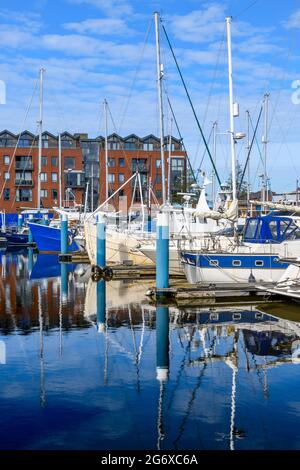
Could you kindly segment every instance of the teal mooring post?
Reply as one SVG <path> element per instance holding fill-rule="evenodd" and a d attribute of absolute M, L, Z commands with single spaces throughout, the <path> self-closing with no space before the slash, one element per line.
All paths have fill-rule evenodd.
<path fill-rule="evenodd" d="M 18 217 L 18 231 L 21 231 L 22 226 L 23 218 L 21 214 L 19 214 Z"/>
<path fill-rule="evenodd" d="M 49 219 L 48 214 L 45 214 L 44 217 L 44 225 L 48 226 L 49 224 Z"/>
<path fill-rule="evenodd" d="M 33 241 L 33 236 L 31 231 L 29 227 L 28 240 L 28 242 L 31 243 L 33 243 L 34 239 Z M 33 220 L 33 214 L 29 214 L 29 222 L 32 222 Z"/>
<path fill-rule="evenodd" d="M 167 213 L 159 213 L 157 216 L 157 223 L 156 246 L 156 289 L 164 289 L 169 288 L 169 217 Z"/>
<path fill-rule="evenodd" d="M 68 252 L 68 223 L 67 216 L 64 214 L 63 213 L 61 220 L 61 254 L 67 254 Z"/>
<path fill-rule="evenodd" d="M 106 265 L 106 226 L 105 219 L 103 214 L 98 214 L 97 217 L 97 244 L 96 261 L 96 265 L 99 267 L 104 268 Z"/>

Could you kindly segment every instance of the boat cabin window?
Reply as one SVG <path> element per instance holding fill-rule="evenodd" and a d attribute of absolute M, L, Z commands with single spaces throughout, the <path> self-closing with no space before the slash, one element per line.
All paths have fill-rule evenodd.
<path fill-rule="evenodd" d="M 261 222 L 257 219 L 250 219 L 247 224 L 245 232 L 245 238 L 248 239 L 253 239 L 259 234 L 260 230 L 258 230 L 260 223 Z"/>
<path fill-rule="evenodd" d="M 258 267 L 263 267 L 264 266 L 264 262 L 262 260 L 259 260 L 255 261 L 255 266 Z"/>
<path fill-rule="evenodd" d="M 210 260 L 209 262 L 210 266 L 219 266 L 219 261 L 217 260 Z"/>
<path fill-rule="evenodd" d="M 241 260 L 233 260 L 232 263 L 232 265 L 236 267 L 240 267 L 241 265 Z"/>

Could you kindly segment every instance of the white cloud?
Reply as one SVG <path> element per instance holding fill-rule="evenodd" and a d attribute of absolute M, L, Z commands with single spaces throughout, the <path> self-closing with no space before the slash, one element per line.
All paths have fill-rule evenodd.
<path fill-rule="evenodd" d="M 298 10 L 294 12 L 284 24 L 284 25 L 287 29 L 300 28 L 300 10 Z"/>
<path fill-rule="evenodd" d="M 116 18 L 102 18 L 100 19 L 89 19 L 79 22 L 65 23 L 64 28 L 68 30 L 75 31 L 78 33 L 83 34 L 87 33 L 99 35 L 109 35 L 132 34 L 132 32 L 127 26 L 124 20 Z"/>
<path fill-rule="evenodd" d="M 0 9 L 0 19 L 10 23 L 15 23 L 21 25 L 24 30 L 32 32 L 37 32 L 41 28 L 42 24 L 40 15 L 36 13 L 30 12 L 23 13 L 25 12 L 14 11 L 6 9 Z"/>
<path fill-rule="evenodd" d="M 188 41 L 194 43 L 201 43 L 213 41 L 225 30 L 225 18 L 226 6 L 223 4 L 214 4 L 201 10 L 196 10 L 184 16 L 175 15 L 170 18 L 170 25 L 174 35 L 179 39 L 183 41 Z"/>
<path fill-rule="evenodd" d="M 125 15 L 131 15 L 133 12 L 133 8 L 128 0 L 67 0 L 71 3 L 76 4 L 87 4 L 95 7 L 100 9 L 107 15 L 113 17 L 117 17 Z"/>

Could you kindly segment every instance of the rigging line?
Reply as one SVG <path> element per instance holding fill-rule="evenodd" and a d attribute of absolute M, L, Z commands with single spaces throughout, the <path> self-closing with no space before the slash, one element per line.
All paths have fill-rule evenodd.
<path fill-rule="evenodd" d="M 236 15 L 233 16 L 233 17 L 235 20 L 241 16 L 251 8 L 259 2 L 259 0 L 255 0 L 251 2 L 247 7 L 242 10 Z"/>
<path fill-rule="evenodd" d="M 132 82 L 130 87 L 128 96 L 124 106 L 123 113 L 122 111 L 120 121 L 119 128 L 119 132 L 122 132 L 121 131 L 130 101 L 132 97 L 133 91 L 140 69 L 144 55 L 146 47 L 148 42 L 151 29 L 153 21 L 153 16 L 149 21 L 149 23 L 144 40 L 143 46 L 139 60 L 134 74 Z"/>
<path fill-rule="evenodd" d="M 183 139 L 175 114 L 168 95 L 167 94 L 167 99 L 175 125 L 179 136 L 181 141 L 181 143 L 186 154 L 186 155 L 190 169 L 191 172 L 195 183 L 197 182 L 196 179 L 194 171 L 185 145 Z"/>
<path fill-rule="evenodd" d="M 206 123 L 207 117 L 212 95 L 212 93 L 216 83 L 217 75 L 219 70 L 221 55 L 221 51 L 222 53 L 225 37 L 226 31 L 226 27 L 224 24 L 224 29 L 219 47 L 217 58 L 217 61 L 215 65 L 212 82 L 211 83 L 210 88 L 203 119 L 203 123 L 202 124 L 204 129 Z M 201 140 L 199 139 L 195 155 L 193 162 L 193 167 L 194 165 L 199 153 Z"/>
<path fill-rule="evenodd" d="M 206 153 L 206 149 L 204 149 L 204 152 L 199 166 L 197 170 L 196 179 L 198 179 L 199 174 L 201 170 L 202 165 L 207 152 Z M 208 144 L 209 144 L 212 136 L 213 130 L 213 129 L 212 127 L 208 140 Z"/>
<path fill-rule="evenodd" d="M 210 151 L 197 115 L 192 101 L 186 85 L 180 68 L 174 52 L 168 36 L 165 28 L 162 24 L 162 28 L 166 37 L 169 46 L 174 60 L 179 74 L 186 93 L 196 121 L 197 125 L 202 137 L 203 141 L 208 153 L 211 162 L 217 178 L 219 185 L 221 185 L 221 181 L 215 165 Z"/>
<path fill-rule="evenodd" d="M 25 114 L 24 120 L 23 121 L 19 132 L 18 137 L 11 160 L 11 161 L 8 168 L 8 172 L 12 171 L 11 170 L 18 147 L 21 136 L 21 134 L 25 126 L 25 122 L 27 121 L 28 115 L 32 105 L 33 99 L 35 95 L 39 81 L 38 77 L 35 83 L 35 85 L 29 104 Z M 6 179 L 2 186 L 1 192 L 0 195 L 0 201 L 2 198 L 6 183 Z"/>
<path fill-rule="evenodd" d="M 263 105 L 261 105 L 261 107 L 260 111 L 254 132 L 252 140 L 250 146 L 247 156 L 244 168 L 239 186 L 238 190 L 240 193 L 243 182 L 247 167 L 248 167 L 248 165 L 251 153 L 253 146 L 255 138 L 256 140 L 256 135 L 263 110 Z M 251 119 L 250 113 L 249 115 L 250 119 Z M 251 183 L 249 182 L 248 182 L 249 184 Z"/>
<path fill-rule="evenodd" d="M 259 145 L 256 135 L 255 136 L 255 140 L 259 154 L 260 155 L 261 163 L 263 163 L 263 159 Z M 253 122 L 250 114 L 250 124 L 253 132 L 255 132 L 254 125 L 253 127 Z"/>

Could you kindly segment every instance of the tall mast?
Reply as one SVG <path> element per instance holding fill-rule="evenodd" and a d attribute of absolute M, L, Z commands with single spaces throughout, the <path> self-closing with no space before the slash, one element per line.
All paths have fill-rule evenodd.
<path fill-rule="evenodd" d="M 231 152 L 232 176 L 232 196 L 233 200 L 237 199 L 236 174 L 236 160 L 235 139 L 234 116 L 234 109 L 233 86 L 232 58 L 231 32 L 231 26 L 232 20 L 231 16 L 226 18 L 227 32 L 228 59 L 228 67 L 229 89 L 230 127 Z"/>
<path fill-rule="evenodd" d="M 108 119 L 107 104 L 108 106 L 106 99 L 104 101 L 104 106 L 105 126 L 105 178 L 106 182 L 105 186 L 106 190 L 105 195 L 105 200 L 109 199 L 108 198 Z"/>
<path fill-rule="evenodd" d="M 172 160 L 171 162 L 172 154 L 172 134 L 173 120 L 171 117 L 170 123 L 170 127 L 169 146 L 168 164 L 167 169 L 168 167 L 168 190 L 167 199 L 169 205 L 171 202 L 171 168 Z"/>
<path fill-rule="evenodd" d="M 263 181 L 263 206 L 265 209 L 264 204 L 268 199 L 268 183 L 267 168 L 268 146 L 268 125 L 269 103 L 269 96 L 270 96 L 267 92 L 264 96 L 264 115 L 265 119 L 264 126 L 264 135 L 263 139 L 264 151 L 264 160 Z"/>
<path fill-rule="evenodd" d="M 249 210 L 250 200 L 250 195 L 251 185 L 250 180 L 251 176 L 250 165 L 250 160 L 249 153 L 251 144 L 250 143 L 250 113 L 247 109 L 246 113 L 247 117 L 247 136 L 246 155 L 246 159 L 248 159 L 247 168 L 247 177 L 248 181 L 247 186 L 247 207 Z"/>
<path fill-rule="evenodd" d="M 59 159 L 58 157 L 59 163 L 58 161 L 59 169 L 59 204 L 60 210 L 62 207 L 62 168 L 62 150 L 61 139 L 61 135 L 60 132 L 58 137 L 59 147 Z"/>
<path fill-rule="evenodd" d="M 159 16 L 159 12 L 154 12 L 155 25 L 156 39 L 156 50 L 157 72 L 157 78 L 158 100 L 159 107 L 160 139 L 160 147 L 161 159 L 162 181 L 162 200 L 164 205 L 166 202 L 166 186 L 165 167 L 164 144 L 164 125 L 163 102 L 162 86 L 163 74 L 163 66 L 161 62 L 160 45 L 160 39 Z"/>
<path fill-rule="evenodd" d="M 41 172 L 42 150 L 42 143 L 43 121 L 43 93 L 44 75 L 45 69 L 41 68 L 39 72 L 40 78 L 40 85 L 39 108 L 39 119 L 38 123 L 39 127 L 39 140 L 38 163 L 38 173 L 37 196 L 37 207 L 39 211 L 41 207 L 41 196 L 40 198 L 41 190 Z"/>
<path fill-rule="evenodd" d="M 215 122 L 213 124 L 213 159 L 214 165 L 216 165 L 217 151 L 217 134 L 218 124 L 219 123 Z M 216 192 L 216 174 L 214 168 L 212 170 L 212 202 L 213 210 L 215 206 Z"/>

